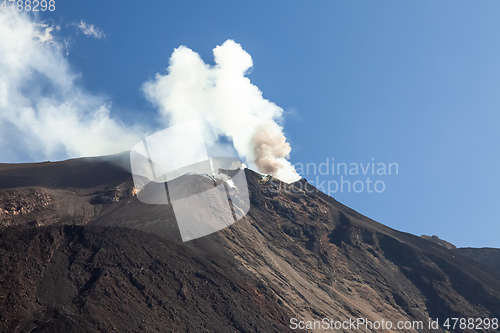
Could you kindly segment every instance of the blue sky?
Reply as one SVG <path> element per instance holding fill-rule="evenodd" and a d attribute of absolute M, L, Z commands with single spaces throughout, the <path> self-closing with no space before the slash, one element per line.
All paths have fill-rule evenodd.
<path fill-rule="evenodd" d="M 184 45 L 199 53 L 205 62 L 213 64 L 212 49 L 228 39 L 236 40 L 252 57 L 254 66 L 248 77 L 262 91 L 264 96 L 285 110 L 284 131 L 292 146 L 291 163 L 322 163 L 328 158 L 347 163 L 398 163 L 398 175 L 373 177 L 385 183 L 384 193 L 331 193 L 337 200 L 370 217 L 393 228 L 418 235 L 435 234 L 459 246 L 499 247 L 500 222 L 497 209 L 500 198 L 499 154 L 500 125 L 500 3 L 496 1 L 216 1 L 171 1 L 142 3 L 135 1 L 57 1 L 56 11 L 43 13 L 40 17 L 62 27 L 57 36 L 68 41 L 68 62 L 75 72 L 81 73 L 80 84 L 91 93 L 112 101 L 111 116 L 129 123 L 153 122 L 155 109 L 140 90 L 144 82 L 165 71 L 174 48 Z M 67 25 L 82 20 L 101 29 L 105 38 L 90 38 Z M 325 181 L 339 180 L 335 174 L 319 177 Z M 364 180 L 365 176 L 353 177 L 349 181 Z M 303 175 L 313 182 L 317 175 Z"/>

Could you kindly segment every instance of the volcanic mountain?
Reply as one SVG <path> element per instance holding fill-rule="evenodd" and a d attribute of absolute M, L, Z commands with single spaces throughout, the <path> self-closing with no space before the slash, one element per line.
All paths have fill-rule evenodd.
<path fill-rule="evenodd" d="M 362 215 L 318 191 L 303 179 L 291 186 L 245 169 L 249 187 L 251 207 L 246 217 L 225 229 L 202 238 L 182 243 L 171 205 L 147 205 L 139 201 L 123 155 L 107 157 L 29 164 L 0 164 L 0 332 L 292 332 L 292 322 L 321 320 L 325 318 L 344 321 L 361 317 L 371 321 L 422 322 L 425 326 L 390 330 L 377 330 L 364 327 L 342 329 L 346 332 L 446 332 L 446 318 L 500 318 L 500 272 L 428 240 L 392 229 Z M 439 319 L 440 329 L 428 329 L 429 318 Z M 469 331 L 457 327 L 454 332 Z"/>
<path fill-rule="evenodd" d="M 468 247 L 458 248 L 454 245 L 446 241 L 441 239 L 437 235 L 430 236 L 422 235 L 421 237 L 428 240 L 452 250 L 460 254 L 484 265 L 495 269 L 500 271 L 500 249 L 496 248 L 490 248 L 486 247 L 480 248 L 474 248 Z"/>

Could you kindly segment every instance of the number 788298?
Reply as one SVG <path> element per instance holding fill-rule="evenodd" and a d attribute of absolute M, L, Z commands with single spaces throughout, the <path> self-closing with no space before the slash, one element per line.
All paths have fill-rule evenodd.
<path fill-rule="evenodd" d="M 55 0 L 1 0 L 0 10 L 8 8 L 14 9 L 18 11 L 30 11 L 34 12 L 43 11 L 55 11 Z"/>

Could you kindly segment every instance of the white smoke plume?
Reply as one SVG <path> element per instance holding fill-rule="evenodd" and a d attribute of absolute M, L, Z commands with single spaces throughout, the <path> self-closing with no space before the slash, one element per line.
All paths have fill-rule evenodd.
<path fill-rule="evenodd" d="M 64 47 L 53 38 L 52 32 L 58 28 L 46 23 L 36 21 L 26 14 L 6 9 L 0 11 L 0 141 L 2 145 L 2 160 L 12 161 L 28 156 L 33 159 L 60 159 L 72 157 L 104 155 L 129 150 L 141 137 L 141 131 L 137 128 L 131 128 L 123 125 L 110 117 L 109 102 L 103 98 L 90 93 L 77 84 L 78 74 L 72 71 L 63 51 Z"/>
<path fill-rule="evenodd" d="M 67 59 L 66 47 L 52 35 L 61 28 L 38 20 L 25 13 L 8 10 L 0 10 L 0 129 L 1 161 L 50 159 L 55 160 L 73 157 L 107 155 L 129 150 L 144 137 L 152 133 L 139 126 L 126 125 L 110 116 L 111 102 L 105 98 L 91 93 L 77 83 L 80 75 L 72 69 Z M 198 119 L 209 145 L 222 149 L 219 137 L 231 138 L 238 155 L 251 167 L 273 175 L 284 181 L 291 182 L 300 178 L 287 159 L 291 149 L 279 124 L 282 119 L 283 110 L 263 97 L 261 92 L 245 75 L 253 65 L 252 57 L 231 39 L 214 49 L 215 66 L 206 65 L 198 54 L 183 45 L 172 53 L 167 75 L 159 75 L 144 85 L 144 91 L 149 99 L 158 106 L 160 129 L 194 119 Z"/>
<path fill-rule="evenodd" d="M 264 173 L 271 174 L 286 182 L 292 182 L 301 178 L 287 159 L 291 149 L 279 123 L 282 119 L 283 109 L 263 97 L 262 93 L 245 75 L 253 65 L 252 57 L 238 44 L 231 39 L 213 49 L 215 66 L 207 65 L 196 52 L 184 46 L 177 48 L 171 56 L 167 75 L 157 74 L 155 78 L 144 85 L 144 91 L 149 98 L 158 108 L 164 122 L 170 126 L 194 119 L 198 120 L 202 123 L 205 137 L 209 140 L 208 144 L 214 144 L 221 135 L 231 139 L 239 156 L 245 159 L 246 163 Z"/>

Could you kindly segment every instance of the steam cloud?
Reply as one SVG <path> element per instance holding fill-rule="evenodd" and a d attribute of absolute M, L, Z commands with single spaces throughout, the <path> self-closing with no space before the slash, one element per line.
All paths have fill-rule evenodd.
<path fill-rule="evenodd" d="M 174 125 L 196 118 L 203 124 L 204 134 L 209 144 L 215 144 L 220 136 L 231 138 L 238 155 L 246 160 L 250 167 L 256 168 L 262 172 L 271 174 L 284 181 L 292 182 L 301 178 L 287 159 L 291 148 L 284 135 L 282 128 L 278 123 L 282 120 L 283 110 L 273 103 L 263 97 L 261 92 L 245 75 L 253 65 L 252 57 L 236 42 L 229 40 L 213 50 L 215 66 L 206 65 L 197 53 L 184 46 L 177 48 L 172 54 L 167 75 L 156 74 L 155 79 L 144 84 L 144 91 L 151 101 L 157 106 L 165 124 Z"/>
<path fill-rule="evenodd" d="M 65 54 L 65 48 L 51 34 L 60 28 L 38 21 L 25 14 L 6 10 L 0 12 L 0 104 L 0 143 L 4 161 L 28 157 L 39 160 L 43 158 L 60 159 L 72 157 L 105 155 L 128 150 L 152 131 L 137 125 L 127 125 L 110 116 L 111 103 L 103 97 L 92 94 L 78 84 L 79 74 L 72 71 Z M 222 147 L 219 143 L 221 137 L 230 138 L 238 154 L 249 166 L 288 182 L 301 178 L 287 159 L 291 149 L 280 125 L 284 110 L 263 97 L 261 92 L 245 75 L 253 65 L 252 57 L 231 39 L 214 49 L 215 65 L 211 66 L 204 63 L 199 55 L 183 45 L 173 51 L 166 75 L 157 74 L 153 80 L 145 83 L 143 89 L 146 95 L 158 108 L 160 129 L 195 119 L 201 123 L 207 144 Z"/>
<path fill-rule="evenodd" d="M 72 71 L 64 53 L 64 47 L 56 41 L 51 34 L 55 28 L 46 23 L 33 21 L 28 15 L 5 9 L 0 11 L 0 142 L 2 149 L 2 159 L 10 161 L 28 157 L 39 160 L 43 158 L 60 159 L 72 157 L 105 155 L 129 150 L 143 135 L 138 127 L 128 127 L 110 117 L 110 103 L 103 98 L 90 93 L 77 84 L 78 75 Z"/>

